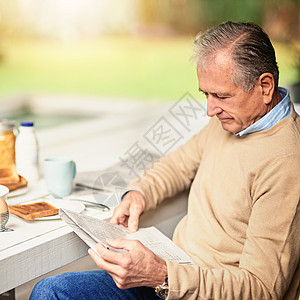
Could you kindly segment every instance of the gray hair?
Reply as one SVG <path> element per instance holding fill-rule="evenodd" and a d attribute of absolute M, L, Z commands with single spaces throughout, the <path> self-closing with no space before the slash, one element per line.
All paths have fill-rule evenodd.
<path fill-rule="evenodd" d="M 192 59 L 204 65 L 207 58 L 213 57 L 218 51 L 227 49 L 230 51 L 232 60 L 234 65 L 234 69 L 232 81 L 237 86 L 242 87 L 244 91 L 248 93 L 252 91 L 260 75 L 264 73 L 270 73 L 273 75 L 275 83 L 275 90 L 278 86 L 279 72 L 276 60 L 275 52 L 271 42 L 268 36 L 261 27 L 255 24 L 251 23 L 234 22 L 228 21 L 210 29 L 203 34 L 198 34 L 194 43 L 194 54 Z"/>

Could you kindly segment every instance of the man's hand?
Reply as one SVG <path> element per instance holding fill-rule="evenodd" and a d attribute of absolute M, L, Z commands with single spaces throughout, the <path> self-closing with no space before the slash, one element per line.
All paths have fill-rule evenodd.
<path fill-rule="evenodd" d="M 145 199 L 141 192 L 132 190 L 128 192 L 124 197 L 122 201 L 115 209 L 112 217 L 110 221 L 111 223 L 118 224 L 122 225 L 126 227 L 132 232 L 137 231 L 139 223 L 139 216 L 143 213 L 145 206 Z"/>
<path fill-rule="evenodd" d="M 102 244 L 97 244 L 97 253 L 91 249 L 89 249 L 89 254 L 100 269 L 107 271 L 112 277 L 116 284 L 120 289 L 124 289 L 141 286 L 154 287 L 163 283 L 167 274 L 167 266 L 165 261 L 157 256 L 150 250 L 138 241 L 127 240 L 123 239 L 118 239 L 114 240 L 108 240 L 106 241 L 108 245 L 118 249 L 124 249 L 128 251 L 124 252 L 116 252 L 113 250 L 106 249 Z"/>

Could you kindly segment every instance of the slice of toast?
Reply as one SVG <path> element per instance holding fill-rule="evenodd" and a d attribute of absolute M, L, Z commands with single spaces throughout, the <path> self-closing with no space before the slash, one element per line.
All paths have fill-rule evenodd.
<path fill-rule="evenodd" d="M 3 165 L 5 166 L 0 166 L 0 184 L 3 185 L 7 186 L 11 192 L 12 191 L 27 186 L 27 180 L 23 177 L 17 174 L 17 173 L 14 166 L 13 166 Z"/>
<path fill-rule="evenodd" d="M 18 183 L 19 181 L 19 175 L 18 175 L 14 166 L 4 165 L 5 166 L 0 166 L 0 180 L 1 184 L 10 183 Z"/>
<path fill-rule="evenodd" d="M 19 205 L 9 206 L 9 210 L 11 213 L 16 215 L 26 220 L 33 220 L 37 218 L 41 218 L 43 217 L 50 216 L 58 214 L 59 210 L 59 209 L 53 206 L 48 203 L 43 201 L 44 202 L 38 202 L 30 204 Z"/>
<path fill-rule="evenodd" d="M 4 186 L 8 187 L 10 192 L 20 188 L 26 187 L 28 184 L 27 180 L 24 177 L 20 176 L 19 175 L 19 179 L 18 182 L 2 182 L 2 178 L 0 178 L 0 184 L 2 185 L 6 185 Z"/>

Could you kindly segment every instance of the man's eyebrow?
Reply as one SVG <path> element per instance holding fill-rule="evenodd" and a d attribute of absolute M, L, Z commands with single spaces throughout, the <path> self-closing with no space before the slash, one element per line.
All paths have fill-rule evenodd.
<path fill-rule="evenodd" d="M 232 94 L 227 92 L 221 93 L 223 92 L 216 92 L 218 93 L 214 93 L 219 96 L 228 97 L 232 96 Z"/>
<path fill-rule="evenodd" d="M 233 95 L 230 93 L 226 92 L 222 93 L 224 92 L 210 92 L 210 94 L 221 97 L 230 97 Z M 206 92 L 202 90 L 201 89 L 199 86 L 198 91 L 205 94 Z"/>

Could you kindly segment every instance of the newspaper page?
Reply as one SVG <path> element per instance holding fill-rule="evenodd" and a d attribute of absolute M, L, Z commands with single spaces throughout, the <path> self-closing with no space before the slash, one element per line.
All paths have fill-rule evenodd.
<path fill-rule="evenodd" d="M 163 259 L 173 261 L 182 264 L 193 264 L 193 262 L 185 252 L 174 244 L 170 239 L 154 227 L 140 228 L 137 232 L 133 233 L 129 232 L 126 228 L 120 225 L 113 224 L 107 221 L 97 219 L 93 217 L 84 215 L 65 209 L 60 209 L 60 216 L 87 245 L 95 251 L 97 243 L 101 243 L 106 247 L 115 251 L 127 251 L 125 250 L 112 248 L 106 244 L 106 239 L 115 239 L 120 238 L 134 240 L 138 240 L 145 246 L 155 253 L 155 254 Z"/>

